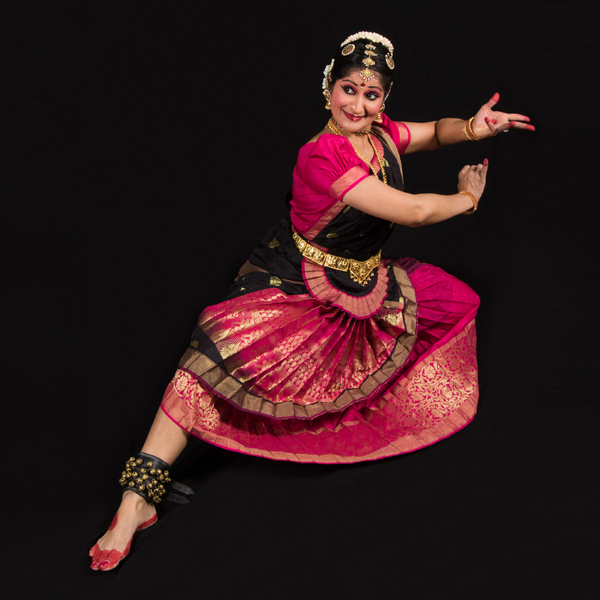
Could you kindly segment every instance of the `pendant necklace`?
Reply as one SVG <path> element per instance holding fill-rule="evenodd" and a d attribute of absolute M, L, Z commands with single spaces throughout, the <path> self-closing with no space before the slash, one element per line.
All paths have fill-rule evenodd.
<path fill-rule="evenodd" d="M 374 151 L 375 156 L 380 167 L 383 179 L 383 183 L 387 185 L 387 179 L 385 170 L 382 163 L 382 160 L 372 139 L 371 135 L 367 131 L 366 135 Z M 347 138 L 353 146 L 355 152 L 368 166 L 373 171 L 373 175 L 378 178 L 373 165 L 369 162 L 365 156 L 354 144 L 349 138 Z M 330 119 L 327 125 L 333 132 L 335 134 L 343 137 L 347 137 L 341 132 L 337 123 L 332 119 Z"/>

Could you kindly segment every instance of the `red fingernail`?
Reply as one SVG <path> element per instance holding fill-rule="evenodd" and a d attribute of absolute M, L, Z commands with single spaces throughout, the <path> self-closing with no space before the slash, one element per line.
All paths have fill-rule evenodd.
<path fill-rule="evenodd" d="M 487 165 L 488 164 L 488 160 L 486 157 L 483 162 Z"/>
<path fill-rule="evenodd" d="M 525 119 L 528 123 L 530 120 L 530 118 L 528 117 L 524 117 L 524 121 Z"/>
<path fill-rule="evenodd" d="M 531 125 L 528 125 L 527 124 L 526 129 L 531 131 L 535 131 L 535 127 Z"/>
<path fill-rule="evenodd" d="M 489 122 L 489 118 L 487 117 L 484 118 L 484 119 L 487 124 Z"/>

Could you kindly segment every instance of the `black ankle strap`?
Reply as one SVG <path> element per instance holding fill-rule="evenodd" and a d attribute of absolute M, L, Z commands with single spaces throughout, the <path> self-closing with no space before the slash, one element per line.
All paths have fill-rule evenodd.
<path fill-rule="evenodd" d="M 180 483 L 171 481 L 168 463 L 157 457 L 140 451 L 135 457 L 131 457 L 127 462 L 120 481 L 121 485 L 127 490 L 134 492 L 146 500 L 149 504 L 154 505 L 158 504 L 164 499 L 178 503 L 188 503 L 189 501 L 185 496 L 194 494 L 192 489 Z M 171 489 L 178 492 L 183 496 L 167 491 L 167 486 Z"/>

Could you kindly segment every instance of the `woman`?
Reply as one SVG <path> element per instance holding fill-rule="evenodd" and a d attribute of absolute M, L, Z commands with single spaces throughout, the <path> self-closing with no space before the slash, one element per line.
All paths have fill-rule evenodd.
<path fill-rule="evenodd" d="M 400 155 L 488 137 L 513 128 L 534 130 L 526 116 L 493 111 L 497 93 L 470 120 L 447 119 L 426 123 L 395 123 L 382 113 L 391 88 L 394 65 L 392 43 L 377 34 L 362 31 L 346 39 L 325 72 L 323 88 L 331 118 L 326 127 L 301 148 L 294 173 L 290 218 L 276 226 L 252 253 L 223 303 L 207 308 L 200 317 L 190 345 L 168 389 L 140 454 L 128 461 L 120 482 L 126 488 L 118 511 L 108 531 L 90 551 L 93 570 L 112 570 L 127 555 L 134 533 L 153 524 L 169 478 L 168 468 L 184 448 L 190 434 L 222 447 L 271 459 L 326 463 L 348 463 L 387 457 L 415 450 L 449 436 L 474 418 L 478 394 L 474 320 L 479 298 L 469 287 L 437 268 L 411 259 L 382 259 L 381 250 L 393 223 L 416 227 L 475 212 L 485 186 L 488 161 L 460 170 L 456 195 L 404 193 Z"/>

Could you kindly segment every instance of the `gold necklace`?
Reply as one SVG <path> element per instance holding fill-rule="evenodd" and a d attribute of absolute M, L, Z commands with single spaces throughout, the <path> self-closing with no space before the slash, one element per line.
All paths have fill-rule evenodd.
<path fill-rule="evenodd" d="M 387 184 L 387 179 L 385 170 L 382 163 L 382 160 L 372 139 L 371 135 L 367 132 L 367 137 L 373 149 L 382 174 L 384 184 Z M 372 164 L 367 159 L 363 153 L 359 150 L 349 138 L 345 138 L 349 140 L 353 147 L 355 152 L 368 166 L 372 170 L 375 177 L 377 177 L 377 174 Z M 337 135 L 344 137 L 347 137 L 340 131 L 331 118 L 328 123 L 328 127 Z"/>

